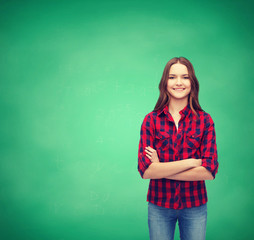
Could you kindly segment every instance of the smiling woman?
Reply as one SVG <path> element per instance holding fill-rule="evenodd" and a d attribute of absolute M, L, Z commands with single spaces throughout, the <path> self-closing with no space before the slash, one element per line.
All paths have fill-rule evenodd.
<path fill-rule="evenodd" d="M 188 100 L 188 96 L 191 91 L 191 82 L 188 74 L 188 70 L 186 66 L 182 64 L 178 63 L 172 65 L 169 71 L 169 75 L 168 80 L 167 89 L 172 101 L 171 102 L 171 107 L 175 106 L 174 105 L 174 102 L 176 102 L 176 99 L 182 99 L 182 102 L 186 104 Z M 176 113 L 176 116 L 178 114 L 177 110 L 176 112 L 172 108 L 172 114 Z"/>
<path fill-rule="evenodd" d="M 179 221 L 180 235 L 182 239 L 192 240 L 205 239 L 207 215 L 207 201 L 208 201 L 205 181 L 214 179 L 218 169 L 216 138 L 214 124 L 212 117 L 200 107 L 198 99 L 199 85 L 192 65 L 189 60 L 183 57 L 175 57 L 166 64 L 161 80 L 159 84 L 160 94 L 154 110 L 146 115 L 141 125 L 138 158 L 138 171 L 143 179 L 150 179 L 149 187 L 147 196 L 148 208 L 148 222 L 150 239 L 159 239 L 161 240 L 174 238 L 175 224 L 177 220 Z"/>

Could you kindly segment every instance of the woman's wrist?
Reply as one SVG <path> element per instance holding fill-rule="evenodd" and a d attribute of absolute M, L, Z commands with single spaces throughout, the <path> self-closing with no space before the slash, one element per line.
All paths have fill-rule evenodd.
<path fill-rule="evenodd" d="M 197 167 L 202 165 L 202 159 L 200 159 L 190 158 L 192 159 L 192 163 L 194 167 Z"/>

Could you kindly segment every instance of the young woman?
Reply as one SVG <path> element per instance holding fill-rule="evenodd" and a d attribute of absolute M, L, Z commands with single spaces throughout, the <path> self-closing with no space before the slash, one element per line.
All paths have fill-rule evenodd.
<path fill-rule="evenodd" d="M 183 57 L 175 57 L 169 61 L 166 65 L 159 85 L 160 95 L 154 110 L 146 115 L 141 125 L 138 158 L 138 171 L 143 179 L 150 179 L 149 187 L 147 195 L 148 209 L 148 223 L 150 240 L 165 240 L 174 239 L 175 226 L 177 221 L 179 226 L 181 240 L 204 240 L 206 233 L 207 211 L 207 196 L 205 180 L 213 180 L 218 170 L 217 150 L 215 129 L 213 120 L 209 114 L 200 108 L 198 99 L 199 85 L 192 65 L 189 60 Z"/>

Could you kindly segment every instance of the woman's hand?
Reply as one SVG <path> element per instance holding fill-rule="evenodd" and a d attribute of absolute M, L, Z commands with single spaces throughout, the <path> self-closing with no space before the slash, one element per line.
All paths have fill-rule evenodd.
<path fill-rule="evenodd" d="M 159 157 L 158 159 L 157 151 L 149 146 L 145 148 L 145 152 L 147 152 L 146 156 L 152 161 L 150 162 L 159 162 Z"/>

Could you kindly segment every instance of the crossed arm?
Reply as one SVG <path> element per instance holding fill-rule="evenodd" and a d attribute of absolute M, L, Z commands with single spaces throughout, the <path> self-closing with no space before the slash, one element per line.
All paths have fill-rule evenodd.
<path fill-rule="evenodd" d="M 214 179 L 212 174 L 208 169 L 203 166 L 202 165 L 202 159 L 186 159 L 179 162 L 177 160 L 177 162 L 165 163 L 160 162 L 157 153 L 157 151 L 149 146 L 145 148 L 146 155 L 151 161 L 151 162 L 156 164 L 150 169 L 150 175 L 153 178 L 164 178 L 183 181 L 195 181 L 208 180 L 212 180 Z M 172 173 L 168 175 L 162 172 L 159 176 L 158 173 L 162 171 L 162 166 L 164 171 L 165 169 L 166 171 L 165 167 L 173 169 L 174 167 L 174 173 Z M 152 171 L 153 173 L 152 175 L 151 173 Z M 164 166 L 161 165 L 164 164 Z"/>
<path fill-rule="evenodd" d="M 198 166 L 178 173 L 167 177 L 165 178 L 169 179 L 185 181 L 192 181 L 209 180 L 213 180 L 213 176 L 212 176 L 211 172 L 204 167 L 202 166 Z"/>
<path fill-rule="evenodd" d="M 203 166 L 202 165 L 202 160 L 200 159 L 195 159 L 191 158 L 189 159 L 183 159 L 178 161 L 168 162 L 160 162 L 157 160 L 153 159 L 150 163 L 146 170 L 145 170 L 143 175 L 142 178 L 147 179 L 159 179 L 164 178 L 183 181 L 195 181 L 208 180 L 212 180 L 214 179 L 212 174 L 208 169 Z"/>

